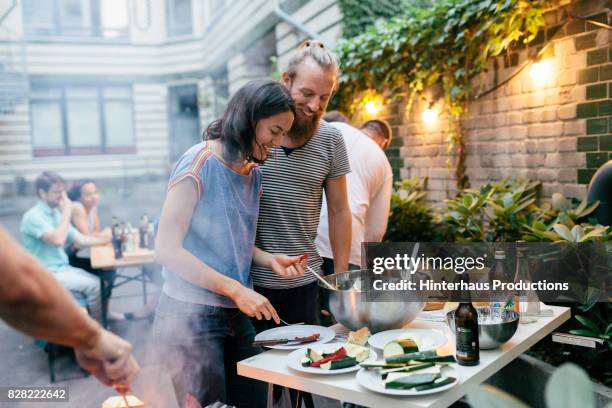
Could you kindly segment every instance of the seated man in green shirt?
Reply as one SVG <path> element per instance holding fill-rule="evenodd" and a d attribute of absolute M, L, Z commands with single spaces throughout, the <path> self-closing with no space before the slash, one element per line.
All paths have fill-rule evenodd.
<path fill-rule="evenodd" d="M 58 174 L 51 172 L 44 172 L 35 180 L 35 187 L 39 200 L 36 205 L 27 211 L 24 216 L 20 227 L 24 247 L 42 263 L 66 289 L 86 299 L 93 317 L 99 318 L 101 310 L 100 288 L 99 279 L 95 276 L 83 270 L 70 266 L 67 255 L 64 248 L 67 243 L 74 243 L 82 247 L 108 243 L 108 237 L 94 237 L 81 234 L 70 224 L 72 209 L 72 204 L 65 192 L 65 182 Z"/>

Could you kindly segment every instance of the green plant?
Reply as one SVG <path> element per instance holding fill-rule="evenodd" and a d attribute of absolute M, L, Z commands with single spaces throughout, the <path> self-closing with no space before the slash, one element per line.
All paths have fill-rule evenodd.
<path fill-rule="evenodd" d="M 535 196 L 540 183 L 539 181 L 505 179 L 499 183 L 493 185 L 494 190 L 494 194 L 488 201 L 488 205 L 485 210 L 489 223 L 487 234 L 487 241 L 498 242 L 511 242 L 521 239 L 524 225 L 528 223 L 530 219 L 534 219 L 535 203 Z"/>
<path fill-rule="evenodd" d="M 599 338 L 606 340 L 608 347 L 612 348 L 612 322 L 607 321 L 600 325 L 591 319 L 586 316 L 582 315 L 576 315 L 575 317 L 577 321 L 585 328 L 581 329 L 576 329 L 570 330 L 570 333 L 585 336 Z"/>
<path fill-rule="evenodd" d="M 373 90 L 385 95 L 408 95 L 408 113 L 415 98 L 424 98 L 426 90 L 433 86 L 439 86 L 449 121 L 446 136 L 449 146 L 449 152 L 456 155 L 456 179 L 459 189 L 468 185 L 465 169 L 463 142 L 459 120 L 468 103 L 474 96 L 471 79 L 489 66 L 490 58 L 500 54 L 518 42 L 529 43 L 544 25 L 543 13 L 547 0 L 437 0 L 429 8 L 407 7 L 402 16 L 374 25 L 358 36 L 340 41 L 337 50 L 341 62 L 342 72 L 340 90 L 336 97 L 341 110 L 351 112 L 355 110 L 364 91 Z"/>
<path fill-rule="evenodd" d="M 390 242 L 409 242 L 430 241 L 432 238 L 432 221 L 433 219 L 432 210 L 424 201 L 426 193 L 425 190 L 427 179 L 421 180 L 415 177 L 395 183 L 395 188 L 392 194 L 390 214 L 388 225 L 384 240 Z"/>
<path fill-rule="evenodd" d="M 494 189 L 492 185 L 486 184 L 478 190 L 474 190 L 470 189 L 462 191 L 456 198 L 446 200 L 447 207 L 446 212 L 442 217 L 442 222 L 447 223 L 452 237 L 457 241 L 484 241 L 486 234 L 484 225 L 485 217 L 485 207 L 490 199 L 493 195 Z"/>

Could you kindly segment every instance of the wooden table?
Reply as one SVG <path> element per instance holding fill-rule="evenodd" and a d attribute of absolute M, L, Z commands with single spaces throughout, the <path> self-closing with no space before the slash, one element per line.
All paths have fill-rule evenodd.
<path fill-rule="evenodd" d="M 512 339 L 495 350 L 480 350 L 480 365 L 469 367 L 454 364 L 446 373 L 459 379 L 460 383 L 447 391 L 422 397 L 393 397 L 372 392 L 360 386 L 355 379 L 355 373 L 332 375 L 312 375 L 294 371 L 287 366 L 286 359 L 289 352 L 280 350 L 271 350 L 239 362 L 237 366 L 239 375 L 327 397 L 370 407 L 398 408 L 423 407 L 447 407 L 464 396 L 471 389 L 479 385 L 553 331 L 571 317 L 570 309 L 565 307 L 546 306 L 554 311 L 553 317 L 540 317 L 536 323 L 520 324 Z M 415 320 L 406 328 L 420 328 L 438 330 L 447 337 L 447 344 L 437 350 L 440 354 L 455 354 L 455 339 L 445 323 Z M 347 330 L 340 325 L 332 326 L 338 334 L 337 340 L 345 340 Z"/>
<path fill-rule="evenodd" d="M 108 290 L 107 283 L 112 275 L 115 274 L 113 283 L 110 289 L 118 287 L 132 281 L 138 281 L 142 282 L 143 297 L 143 304 L 147 303 L 147 291 L 146 287 L 147 279 L 145 268 L 146 266 L 155 264 L 155 254 L 153 250 L 139 248 L 136 252 L 129 253 L 125 253 L 122 258 L 116 259 L 114 255 L 113 245 L 104 245 L 91 247 L 90 252 L 91 262 L 92 268 L 108 272 L 100 274 L 100 280 L 102 299 L 102 314 L 101 318 L 103 326 L 107 328 L 107 307 L 109 296 L 104 296 Z M 138 268 L 141 272 L 135 276 L 127 276 L 114 272 L 120 269 L 131 267 Z"/>

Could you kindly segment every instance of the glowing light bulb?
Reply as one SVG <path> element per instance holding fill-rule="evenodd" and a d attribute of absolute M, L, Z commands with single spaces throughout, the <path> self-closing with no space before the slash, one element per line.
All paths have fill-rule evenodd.
<path fill-rule="evenodd" d="M 435 109 L 433 108 L 427 108 L 429 109 L 425 109 L 422 113 L 422 118 L 424 122 L 428 125 L 433 125 L 437 120 L 438 115 Z"/>
<path fill-rule="evenodd" d="M 380 103 L 376 101 L 371 100 L 371 101 L 366 102 L 364 107 L 366 112 L 370 115 L 376 115 L 380 111 L 382 107 Z"/>
<path fill-rule="evenodd" d="M 544 60 L 533 63 L 530 69 L 530 76 L 533 81 L 537 84 L 548 82 L 551 80 L 553 74 L 552 65 L 549 60 Z"/>

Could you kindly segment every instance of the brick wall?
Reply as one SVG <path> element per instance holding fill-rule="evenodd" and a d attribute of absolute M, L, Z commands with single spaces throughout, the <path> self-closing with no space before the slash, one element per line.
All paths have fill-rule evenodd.
<path fill-rule="evenodd" d="M 477 187 L 488 181 L 497 181 L 507 177 L 537 179 L 543 183 L 542 197 L 550 197 L 553 192 L 560 192 L 569 197 L 584 197 L 588 182 L 596 169 L 612 157 L 612 51 L 610 47 L 611 31 L 576 19 L 566 24 L 567 14 L 562 8 L 546 13 L 546 27 L 528 47 L 518 48 L 492 62 L 490 70 L 474 79 L 476 89 L 489 89 L 513 75 L 524 62 L 534 55 L 548 42 L 552 42 L 555 55 L 547 59 L 552 74 L 536 82 L 531 78 L 529 66 L 509 82 L 490 94 L 470 104 L 462 122 L 466 151 L 467 172 L 472 187 Z M 438 203 L 455 193 L 454 170 L 455 157 L 449 156 L 444 130 L 447 125 L 443 117 L 431 125 L 425 124 L 421 118 L 422 111 L 429 106 L 429 100 L 414 103 L 412 112 L 406 112 L 404 100 L 388 105 L 382 115 L 392 123 L 395 139 L 387 152 L 396 177 L 428 177 L 428 200 Z M 609 24 L 610 11 L 606 1 L 591 0 L 572 3 L 569 13 Z M 362 111 L 357 118 L 356 123 L 366 118 Z M 438 101 L 433 108 L 444 111 Z"/>

